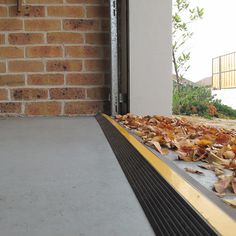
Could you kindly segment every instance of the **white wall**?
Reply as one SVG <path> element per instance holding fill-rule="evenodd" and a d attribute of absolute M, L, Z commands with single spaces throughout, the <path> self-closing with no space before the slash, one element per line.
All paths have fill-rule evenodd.
<path fill-rule="evenodd" d="M 130 0 L 130 80 L 130 111 L 133 113 L 142 115 L 153 114 L 160 114 L 167 115 L 171 114 L 172 86 L 172 82 L 171 77 L 172 73 L 171 52 L 171 26 L 172 4 L 171 0 Z"/>

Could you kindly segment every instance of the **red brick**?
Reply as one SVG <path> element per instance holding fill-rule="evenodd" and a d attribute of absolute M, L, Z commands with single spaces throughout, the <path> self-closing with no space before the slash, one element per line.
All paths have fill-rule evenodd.
<path fill-rule="evenodd" d="M 104 83 L 104 78 L 103 74 L 90 74 L 81 73 L 77 74 L 68 74 L 66 78 L 67 84 L 70 85 L 103 85 Z"/>
<path fill-rule="evenodd" d="M 0 4 L 12 4 L 16 2 L 13 0 L 0 0 Z"/>
<path fill-rule="evenodd" d="M 21 103 L 11 103 L 7 102 L 9 103 L 0 103 L 0 113 L 9 114 L 11 113 L 18 114 L 21 112 Z"/>
<path fill-rule="evenodd" d="M 35 19 L 31 20 L 25 20 L 25 29 L 28 31 L 47 31 L 60 30 L 61 25 L 60 20 L 56 20 L 42 19 Z"/>
<path fill-rule="evenodd" d="M 102 0 L 65 0 L 68 2 L 66 3 L 75 4 L 81 3 L 94 4 L 101 4 L 102 2 Z"/>
<path fill-rule="evenodd" d="M 110 32 L 110 20 L 108 19 L 103 19 L 101 23 L 101 25 L 102 31 L 106 32 Z"/>
<path fill-rule="evenodd" d="M 68 2 L 66 3 L 75 4 L 82 3 L 95 4 L 99 4 L 100 3 L 101 5 L 102 0 L 65 0 Z"/>
<path fill-rule="evenodd" d="M 87 60 L 86 59 L 85 64 L 86 71 L 93 71 L 100 72 L 109 71 L 109 65 L 108 61 L 104 60 Z"/>
<path fill-rule="evenodd" d="M 109 17 L 109 7 L 99 6 L 88 6 L 86 7 L 87 13 L 87 17 L 91 18 L 98 17 L 100 18 Z"/>
<path fill-rule="evenodd" d="M 60 100 L 69 99 L 81 99 L 85 98 L 85 89 L 81 88 L 52 88 L 54 89 L 50 89 L 49 91 L 51 99 L 62 99 Z"/>
<path fill-rule="evenodd" d="M 26 53 L 27 57 L 33 58 L 37 58 L 48 57 L 46 58 L 55 57 L 61 57 L 63 54 L 62 47 L 60 46 L 36 46 L 32 47 L 27 47 L 26 49 Z"/>
<path fill-rule="evenodd" d="M 0 44 L 4 44 L 5 42 L 5 35 L 4 34 L 0 34 Z"/>
<path fill-rule="evenodd" d="M 65 114 L 68 115 L 94 115 L 98 113 L 103 111 L 103 103 L 101 102 L 96 102 L 92 101 L 92 102 L 87 101 L 85 102 L 67 102 L 65 105 Z"/>
<path fill-rule="evenodd" d="M 110 37 L 108 33 L 87 33 L 86 36 L 86 43 L 91 44 L 104 45 L 108 45 L 110 42 Z"/>
<path fill-rule="evenodd" d="M 0 6 L 0 17 L 6 17 L 7 15 L 7 8 L 2 6 Z"/>
<path fill-rule="evenodd" d="M 14 75 L 10 75 L 8 74 L 6 75 L 0 75 L 0 86 L 21 86 L 25 84 L 24 76 L 22 75 L 17 75 L 19 74 Z"/>
<path fill-rule="evenodd" d="M 83 7 L 81 6 L 50 6 L 46 9 L 48 9 L 48 16 L 61 17 L 73 17 L 80 18 L 85 16 L 85 12 Z"/>
<path fill-rule="evenodd" d="M 110 59 L 111 57 L 111 48 L 109 47 L 103 47 L 103 53 L 104 59 Z"/>
<path fill-rule="evenodd" d="M 25 3 L 40 4 L 58 4 L 56 3 L 60 4 L 63 4 L 63 0 L 24 0 L 27 2 Z"/>
<path fill-rule="evenodd" d="M 64 83 L 64 75 L 62 74 L 35 74 L 31 75 L 28 75 L 28 79 L 27 80 L 29 85 L 36 85 L 40 86 L 45 85 L 63 85 Z"/>
<path fill-rule="evenodd" d="M 72 71 L 81 71 L 82 69 L 82 61 L 78 60 L 56 60 L 51 61 L 48 61 L 47 64 L 47 71 L 52 72 Z"/>
<path fill-rule="evenodd" d="M 23 28 L 23 23 L 21 19 L 0 19 L 0 30 L 3 31 L 11 31 L 22 30 Z"/>
<path fill-rule="evenodd" d="M 47 34 L 47 39 L 48 43 L 53 43 L 53 44 L 57 43 L 68 44 L 75 44 L 82 43 L 84 42 L 83 35 L 79 33 L 63 32 L 52 32 Z"/>
<path fill-rule="evenodd" d="M 6 63 L 4 62 L 0 62 L 0 73 L 2 73 L 6 72 Z"/>
<path fill-rule="evenodd" d="M 17 7 L 15 6 L 13 6 L 9 8 L 9 15 L 12 17 L 16 16 L 33 17 L 44 17 L 45 15 L 45 10 L 44 6 L 22 6 L 22 10 L 20 11 L 21 12 L 17 11 Z"/>
<path fill-rule="evenodd" d="M 39 33 L 10 33 L 9 36 L 8 40 L 10 44 L 22 45 L 29 44 L 37 44 L 44 43 L 44 35 Z"/>
<path fill-rule="evenodd" d="M 110 43 L 109 28 L 109 0 L 23 0 L 22 12 L 17 12 L 16 0 L 0 0 L 0 101 L 2 113 L 8 115 L 40 116 L 55 115 L 93 115 L 100 111 L 104 110 L 105 101 L 101 101 L 107 98 L 107 89 L 100 87 L 107 86 L 105 82 L 109 81 L 109 76 L 104 76 L 110 72 L 109 58 L 110 54 L 109 47 Z"/>
<path fill-rule="evenodd" d="M 109 73 L 105 73 L 104 78 L 105 76 L 104 81 L 105 79 L 105 85 L 109 85 L 110 87 L 111 83 L 111 74 Z"/>
<path fill-rule="evenodd" d="M 65 30 L 77 30 L 84 31 L 95 30 L 99 30 L 99 22 L 98 20 L 78 19 L 68 19 L 63 21 L 63 26 Z"/>
<path fill-rule="evenodd" d="M 101 100 L 108 99 L 108 95 L 109 91 L 108 88 L 101 87 L 97 87 L 95 88 L 88 88 L 87 91 L 87 98 L 95 100 Z"/>
<path fill-rule="evenodd" d="M 24 56 L 24 50 L 23 48 L 15 47 L 0 47 L 0 58 L 4 58 L 2 59 L 9 58 L 23 58 Z"/>
<path fill-rule="evenodd" d="M 100 47 L 88 46 L 69 46 L 65 48 L 65 53 L 67 57 L 82 58 L 101 58 L 102 56 L 102 49 Z"/>
<path fill-rule="evenodd" d="M 0 89 L 0 100 L 8 100 L 8 91 L 5 89 Z"/>
<path fill-rule="evenodd" d="M 33 103 L 27 103 L 25 109 L 25 111 L 26 115 L 33 116 L 57 116 L 61 114 L 61 103 L 57 102 L 37 102 Z"/>
<path fill-rule="evenodd" d="M 8 64 L 8 68 L 10 72 L 40 72 L 44 70 L 44 66 L 42 61 L 30 61 L 24 60 L 26 61 L 9 61 Z"/>
<path fill-rule="evenodd" d="M 47 99 L 48 97 L 48 93 L 47 89 L 41 89 L 27 88 L 24 88 L 20 89 L 15 89 L 11 90 L 11 98 L 15 100 L 30 100 Z"/>

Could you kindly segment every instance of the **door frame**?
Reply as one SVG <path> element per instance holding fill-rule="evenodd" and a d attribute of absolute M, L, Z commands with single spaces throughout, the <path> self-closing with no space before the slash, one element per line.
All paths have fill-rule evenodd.
<path fill-rule="evenodd" d="M 118 114 L 124 114 L 129 112 L 129 0 L 110 0 L 110 29 L 111 57 L 111 78 L 110 97 L 110 101 L 111 115 L 114 116 Z"/>

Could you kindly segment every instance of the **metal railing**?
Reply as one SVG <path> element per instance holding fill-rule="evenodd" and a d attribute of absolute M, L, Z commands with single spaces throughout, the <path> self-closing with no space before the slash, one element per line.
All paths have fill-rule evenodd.
<path fill-rule="evenodd" d="M 236 51 L 232 53 L 226 54 L 212 59 L 212 85 L 213 89 L 225 89 L 236 88 Z"/>

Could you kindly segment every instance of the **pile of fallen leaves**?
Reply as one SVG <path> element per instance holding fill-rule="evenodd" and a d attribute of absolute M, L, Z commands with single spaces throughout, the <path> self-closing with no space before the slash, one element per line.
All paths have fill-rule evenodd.
<path fill-rule="evenodd" d="M 158 116 L 139 116 L 131 114 L 119 115 L 114 119 L 126 128 L 132 130 L 142 139 L 145 144 L 154 148 L 163 155 L 167 155 L 169 150 L 173 150 L 177 153 L 180 160 L 187 161 L 191 161 L 195 162 L 200 160 L 206 162 L 204 165 L 198 165 L 202 168 L 214 171 L 219 180 L 214 185 L 214 190 L 219 194 L 224 194 L 226 190 L 231 190 L 231 192 L 236 193 L 236 135 L 236 131 L 232 129 L 217 128 L 203 125 L 196 125 L 189 122 L 185 118 Z M 198 174 L 202 172 L 188 169 L 186 171 Z M 225 175 L 225 169 L 231 170 L 231 175 Z"/>

